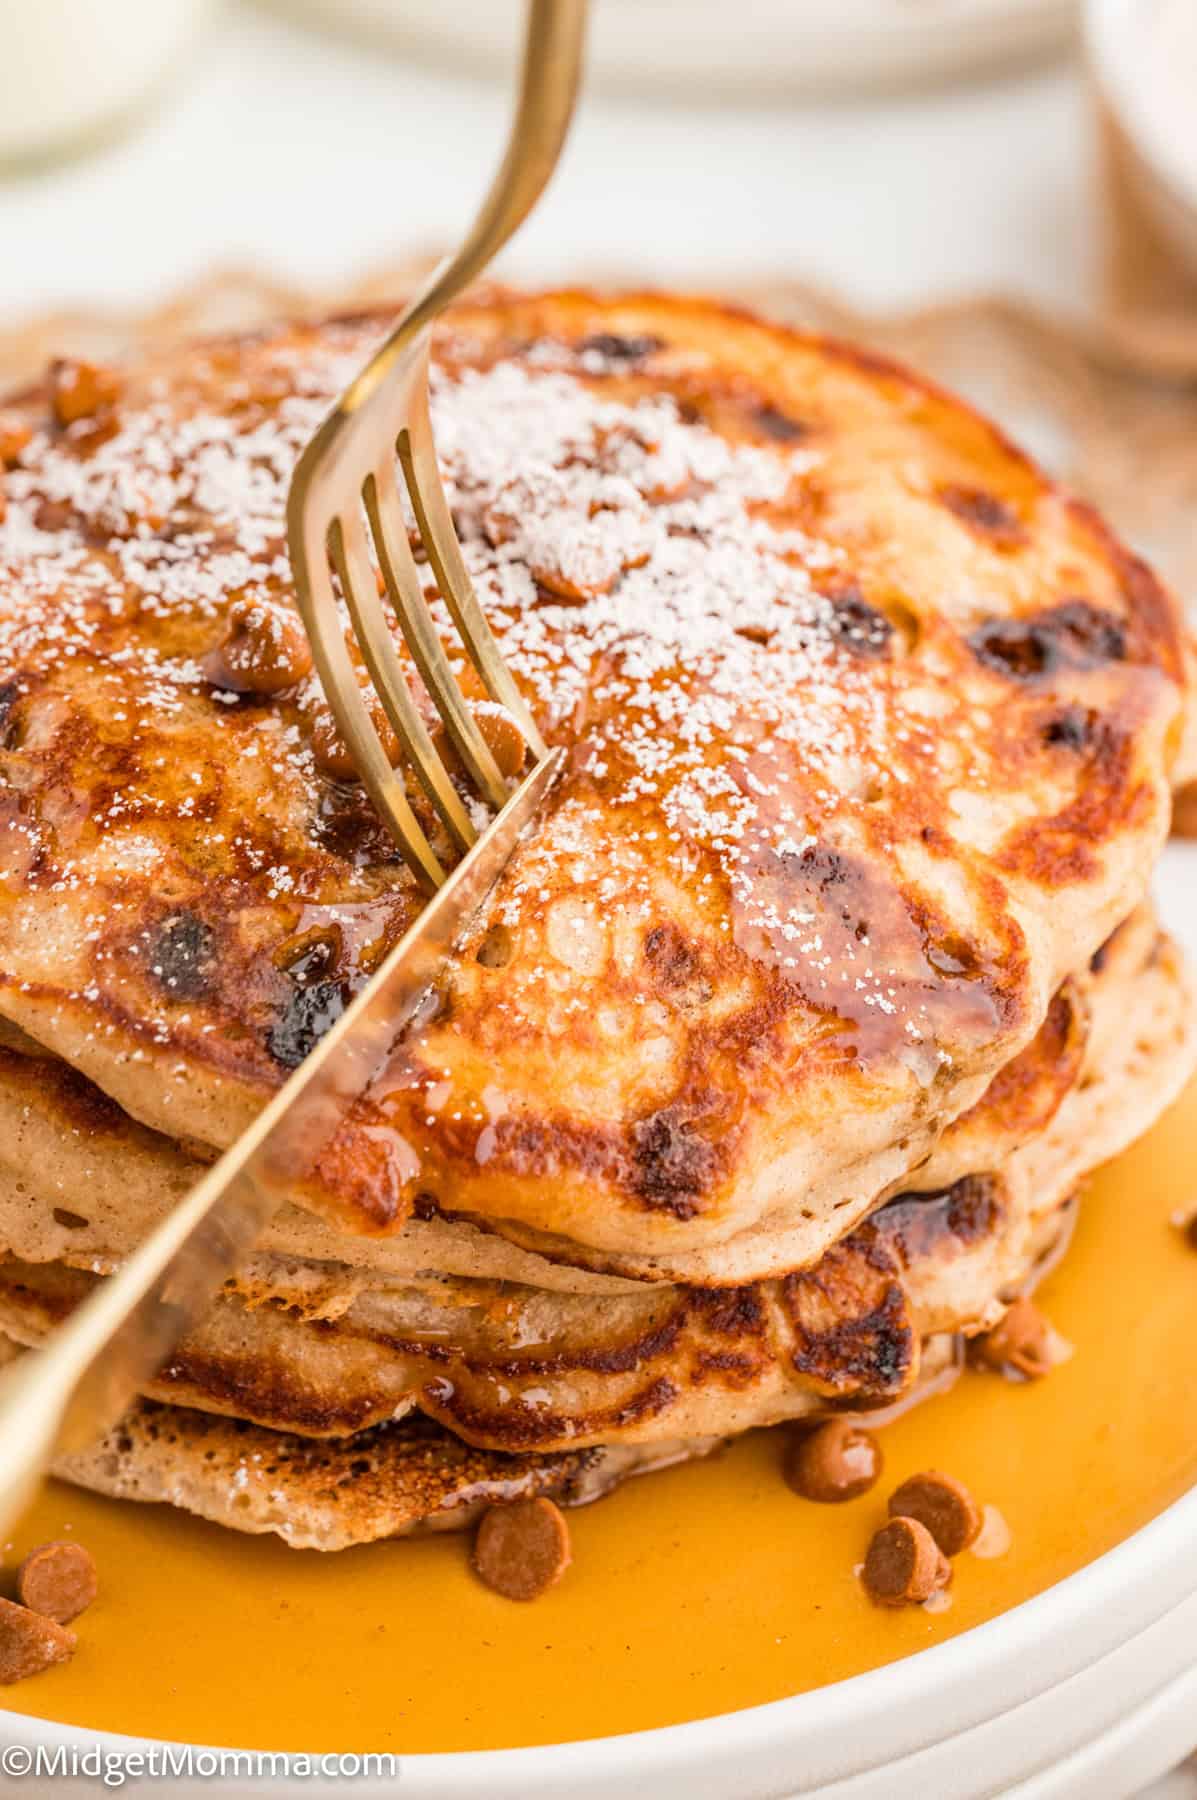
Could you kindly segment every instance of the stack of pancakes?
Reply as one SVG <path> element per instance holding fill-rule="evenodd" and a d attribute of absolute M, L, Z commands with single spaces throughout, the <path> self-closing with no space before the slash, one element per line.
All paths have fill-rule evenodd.
<path fill-rule="evenodd" d="M 879 1409 L 916 1397 L 1061 1249 L 1082 1177 L 1147 1127 L 1194 1064 L 1193 991 L 1146 898 L 1176 782 L 1193 774 L 1190 655 L 1173 601 L 1103 525 L 967 408 L 877 357 L 691 301 L 495 294 L 459 309 L 439 336 L 432 398 L 436 436 L 470 572 L 547 740 L 568 747 L 564 776 L 387 1063 L 313 1169 L 297 1170 L 262 1242 L 119 1428 L 61 1470 L 81 1483 L 319 1547 L 469 1522 L 490 1501 L 543 1491 L 576 1500 L 756 1426 L 838 1409 Z M 387 323 L 360 316 L 204 344 L 119 374 L 62 364 L 0 418 L 0 1327 L 9 1354 L 36 1342 L 114 1266 L 252 1118 L 418 913 L 422 898 L 351 776 L 295 621 L 282 526 L 287 479 L 299 449 Z M 484 730 L 511 727 L 475 692 Z"/>

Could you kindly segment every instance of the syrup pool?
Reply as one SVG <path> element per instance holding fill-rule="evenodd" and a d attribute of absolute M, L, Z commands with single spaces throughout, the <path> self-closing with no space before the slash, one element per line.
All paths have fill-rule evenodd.
<path fill-rule="evenodd" d="M 8 1569 L 38 1540 L 73 1534 L 96 1555 L 101 1596 L 80 1622 L 76 1659 L 4 1694 L 13 1712 L 95 1728 L 216 1745 L 301 1751 L 448 1751 L 537 1744 L 662 1726 L 772 1700 L 876 1667 L 961 1633 L 1060 1580 L 1134 1531 L 1197 1480 L 1197 1410 L 1191 1405 L 1197 1256 L 1173 1220 L 1197 1207 L 1197 1083 L 1146 1139 L 1090 1183 L 1071 1250 L 1038 1297 L 1076 1353 L 1041 1384 L 1021 1386 L 968 1371 L 953 1388 L 883 1428 L 886 1471 L 874 1492 L 848 1505 L 823 1508 L 796 1498 L 780 1477 L 781 1435 L 758 1432 L 718 1457 L 635 1481 L 595 1506 L 570 1514 L 575 1563 L 559 1587 L 531 1606 L 502 1601 L 470 1575 L 467 1540 L 457 1536 L 384 1544 L 328 1556 L 234 1535 L 164 1508 L 110 1502 L 52 1483 L 4 1552 Z M 929 1464 L 954 1472 L 1009 1526 L 1009 1547 L 994 1559 L 958 1558 L 950 1610 L 881 1611 L 866 1601 L 854 1572 L 893 1485 Z"/>

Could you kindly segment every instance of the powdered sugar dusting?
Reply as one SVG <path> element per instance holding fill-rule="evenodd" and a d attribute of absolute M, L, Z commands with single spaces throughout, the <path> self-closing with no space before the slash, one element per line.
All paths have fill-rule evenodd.
<path fill-rule="evenodd" d="M 905 1007 L 907 1036 L 920 1044 L 922 1009 L 863 942 L 824 939 L 822 913 L 795 896 L 794 866 L 819 843 L 829 814 L 866 805 L 876 778 L 876 750 L 892 727 L 875 654 L 885 654 L 887 622 L 864 607 L 846 616 L 835 595 L 844 569 L 841 549 L 796 527 L 785 503 L 820 464 L 818 450 L 734 442 L 685 417 L 671 395 L 610 401 L 543 354 L 528 366 L 510 362 L 438 376 L 433 393 L 435 432 L 470 571 L 511 663 L 548 730 L 568 729 L 595 797 L 591 807 L 577 787 L 554 821 L 553 855 L 566 856 L 577 883 L 609 883 L 613 911 L 647 918 L 661 862 L 697 886 L 697 898 L 739 946 L 798 980 L 811 996 L 848 993 L 853 1014 L 895 1017 Z M 531 861 L 526 885 L 510 887 L 503 917 L 511 925 L 544 880 Z M 930 974 L 916 955 L 916 979 Z"/>
<path fill-rule="evenodd" d="M 839 786 L 875 704 L 869 681 L 853 679 L 837 637 L 836 609 L 815 584 L 833 575 L 840 558 L 836 548 L 774 524 L 767 510 L 818 462 L 817 453 L 732 444 L 704 426 L 683 420 L 673 399 L 657 395 L 633 405 L 607 401 L 561 370 L 535 374 L 514 363 L 436 381 L 434 426 L 471 572 L 511 662 L 549 726 L 586 714 L 587 768 L 596 781 L 629 803 L 650 798 L 679 844 L 699 845 L 725 867 L 748 920 L 753 908 L 752 867 L 766 851 L 780 855 L 806 838 L 806 817 L 787 797 L 796 757 L 824 767 L 828 786 Z"/>
<path fill-rule="evenodd" d="M 864 940 L 826 937 L 825 922 L 787 875 L 823 841 L 828 818 L 868 806 L 880 746 L 895 727 L 884 673 L 887 621 L 861 601 L 841 604 L 848 571 L 840 546 L 799 526 L 792 497 L 819 471 L 822 452 L 803 440 L 762 443 L 714 429 L 655 384 L 634 391 L 604 379 L 622 370 L 600 349 L 542 342 L 513 359 L 474 359 L 469 343 L 451 340 L 431 388 L 435 437 L 467 564 L 505 653 L 546 734 L 572 743 L 571 775 L 554 819 L 553 852 L 625 917 L 643 914 L 662 866 L 739 946 L 800 980 L 808 993 L 850 993 L 857 1015 L 898 1013 L 901 995 Z M 261 842 L 272 805 L 314 816 L 326 786 L 311 755 L 315 679 L 248 711 L 207 672 L 205 658 L 224 631 L 230 605 L 291 605 L 284 504 L 294 460 L 369 346 L 359 327 L 332 327 L 303 342 L 256 345 L 247 364 L 197 362 L 185 382 L 141 381 L 106 419 L 40 428 L 3 480 L 7 509 L 0 523 L 0 654 L 8 666 L 90 659 L 112 696 L 105 727 L 128 746 L 190 721 L 236 738 L 242 768 L 260 764 L 266 801 L 246 832 L 214 829 L 209 791 L 141 766 L 93 812 L 102 841 L 93 866 L 72 865 L 59 832 L 55 881 L 61 887 L 153 862 L 158 821 L 185 825 L 213 868 L 233 860 L 267 902 L 311 899 L 282 834 Z M 18 826 L 18 862 L 47 850 L 47 810 Z M 536 856 L 506 896 L 508 918 L 537 898 Z M 465 666 L 429 574 L 426 587 L 459 670 Z M 53 726 L 51 697 L 43 692 L 30 731 Z M 908 741 L 926 730 L 911 717 L 900 723 Z"/>

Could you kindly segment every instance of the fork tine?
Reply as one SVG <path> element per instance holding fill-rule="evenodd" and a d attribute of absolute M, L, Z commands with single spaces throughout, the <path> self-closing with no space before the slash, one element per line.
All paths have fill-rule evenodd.
<path fill-rule="evenodd" d="M 473 590 L 441 480 L 431 433 L 428 390 L 429 339 L 433 322 L 490 261 L 528 215 L 553 172 L 572 115 L 581 68 L 588 0 L 529 0 L 516 115 L 502 162 L 462 247 L 437 266 L 306 445 L 295 466 L 288 495 L 287 531 L 297 596 L 329 704 L 371 797 L 422 884 L 435 890 L 445 875 L 415 817 L 361 695 L 328 565 L 331 557 L 366 661 L 388 718 L 452 836 L 462 845 L 473 839 L 468 817 L 418 713 L 377 591 L 370 540 L 410 654 L 467 772 L 492 805 L 500 809 L 508 798 L 497 761 L 467 704 L 430 615 L 400 509 L 394 461 L 398 457 L 434 578 L 485 692 L 506 711 L 538 763 L 549 763 L 544 741 L 503 659 Z"/>
<path fill-rule="evenodd" d="M 466 851 L 475 840 L 477 834 L 416 707 L 390 633 L 378 594 L 359 506 L 339 515 L 329 536 L 330 550 L 353 626 L 375 688 L 403 750 L 458 847 Z"/>
<path fill-rule="evenodd" d="M 504 661 L 478 600 L 464 561 L 440 475 L 429 417 L 427 372 L 428 344 L 424 344 L 420 377 L 412 383 L 410 411 L 405 429 L 399 436 L 397 449 L 420 531 L 440 591 L 488 693 L 512 715 L 537 761 L 547 754 L 545 743 Z"/>
<path fill-rule="evenodd" d="M 509 795 L 503 777 L 462 693 L 432 619 L 412 552 L 393 479 L 385 471 L 369 476 L 364 489 L 365 503 L 387 591 L 424 684 L 435 703 L 461 760 L 490 806 L 500 811 Z"/>
<path fill-rule="evenodd" d="M 303 506 L 289 539 L 296 576 L 296 593 L 325 697 L 377 810 L 390 828 L 408 864 L 427 891 L 435 892 L 445 879 L 445 873 L 410 806 L 402 779 L 393 769 L 365 703 L 346 644 L 330 576 L 327 545 L 315 507 Z"/>

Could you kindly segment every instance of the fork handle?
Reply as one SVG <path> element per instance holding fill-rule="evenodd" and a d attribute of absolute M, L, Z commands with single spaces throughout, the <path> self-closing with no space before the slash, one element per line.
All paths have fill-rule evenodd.
<path fill-rule="evenodd" d="M 513 235 L 540 197 L 553 171 L 570 124 L 580 81 L 589 0 L 528 0 L 519 98 L 502 164 L 462 246 L 437 267 L 411 303 L 389 341 L 397 348 L 411 342 L 485 267 Z"/>

